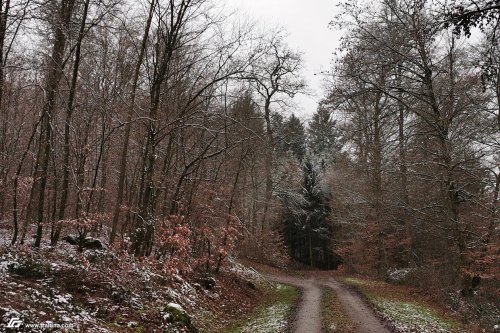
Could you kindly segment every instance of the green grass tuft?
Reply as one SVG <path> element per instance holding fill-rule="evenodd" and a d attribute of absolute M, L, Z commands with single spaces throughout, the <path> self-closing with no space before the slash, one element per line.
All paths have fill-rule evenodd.
<path fill-rule="evenodd" d="M 277 284 L 276 288 L 271 289 L 267 294 L 263 303 L 254 313 L 252 316 L 229 331 L 231 333 L 274 333 L 285 332 L 288 326 L 290 317 L 298 300 L 299 292 L 297 288 L 282 284 Z"/>

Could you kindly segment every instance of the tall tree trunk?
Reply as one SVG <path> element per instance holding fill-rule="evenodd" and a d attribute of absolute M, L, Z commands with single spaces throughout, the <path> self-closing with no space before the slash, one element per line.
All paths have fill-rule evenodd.
<path fill-rule="evenodd" d="M 45 195 L 50 155 L 51 151 L 52 131 L 51 124 L 54 114 L 57 93 L 59 84 L 63 71 L 63 59 L 67 38 L 67 34 L 74 6 L 75 0 L 62 0 L 61 4 L 59 8 L 57 24 L 55 30 L 54 42 L 52 48 L 52 54 L 48 64 L 47 72 L 45 80 L 45 100 L 42 111 L 39 143 L 34 175 L 34 182 L 30 196 L 31 206 L 30 219 L 34 220 L 37 224 L 37 229 L 34 242 L 34 247 L 39 247 L 42 239 L 45 201 Z"/>
<path fill-rule="evenodd" d="M 381 108 L 380 104 L 381 94 L 377 93 L 373 123 L 374 127 L 372 155 L 372 180 L 374 203 L 374 211 L 375 223 L 377 223 L 377 243 L 379 260 L 377 265 L 379 276 L 384 276 L 388 267 L 387 266 L 387 260 L 385 246 L 385 225 L 382 214 L 382 154 L 381 131 Z"/>
<path fill-rule="evenodd" d="M 307 230 L 308 234 L 308 249 L 309 263 L 310 267 L 313 267 L 313 260 L 312 241 L 312 229 L 310 217 L 308 217 L 308 226 Z"/>
<path fill-rule="evenodd" d="M 402 93 L 398 96 L 398 106 L 399 110 L 398 121 L 398 141 L 399 163 L 400 189 L 400 197 L 404 207 L 400 209 L 401 213 L 401 217 L 404 221 L 405 230 L 407 243 L 406 247 L 408 259 L 408 262 L 411 266 L 413 262 L 413 238 L 412 225 L 410 217 L 406 212 L 410 204 L 409 200 L 408 183 L 407 151 L 407 147 L 405 131 L 405 107 L 402 102 L 404 97 Z M 401 65 L 397 65 L 397 86 L 402 87 L 402 80 L 403 70 Z"/>
<path fill-rule="evenodd" d="M 109 152 L 109 148 L 103 147 L 102 168 L 100 181 L 99 188 L 100 189 L 99 196 L 97 204 L 97 209 L 99 213 L 104 213 L 107 200 L 107 194 L 104 189 L 106 188 L 108 180 L 108 168 Z M 104 145 L 104 141 L 102 144 Z"/>
<path fill-rule="evenodd" d="M 77 42 L 75 52 L 75 56 L 72 74 L 72 78 L 71 83 L 66 111 L 66 115 L 64 135 L 64 157 L 63 168 L 64 166 L 60 203 L 59 208 L 58 219 L 54 233 L 51 236 L 51 246 L 55 246 L 59 239 L 62 226 L 62 221 L 64 220 L 67 203 L 69 185 L 70 163 L 70 134 L 73 111 L 73 106 L 76 94 L 78 74 L 81 58 L 81 47 L 84 36 L 90 0 L 86 0 L 84 6 Z"/>
<path fill-rule="evenodd" d="M 264 115 L 266 126 L 265 128 L 268 142 L 268 149 L 267 153 L 265 157 L 265 192 L 263 213 L 261 223 L 261 232 L 263 233 L 268 225 L 268 213 L 272 198 L 273 186 L 273 180 L 272 178 L 274 162 L 274 150 L 275 146 L 272 126 L 271 121 L 271 116 L 270 103 L 271 97 L 268 97 L 265 102 Z"/>
<path fill-rule="evenodd" d="M 497 72 L 495 86 L 495 90 L 497 102 L 497 108 L 498 106 L 497 115 L 497 124 L 499 132 L 500 130 L 500 69 L 498 68 L 497 67 Z"/>
<path fill-rule="evenodd" d="M 94 195 L 96 191 L 97 184 L 99 172 L 105 151 L 106 137 L 106 122 L 104 116 L 101 125 L 101 137 L 98 156 L 95 167 L 90 190 L 87 203 L 85 210 L 87 214 L 90 213 L 91 208 Z M 97 226 L 96 226 L 93 227 L 94 231 Z"/>
<path fill-rule="evenodd" d="M 238 166 L 233 185 L 231 193 L 230 200 L 228 207 L 228 214 L 226 226 L 226 230 L 224 234 L 223 242 L 223 246 L 227 246 L 228 234 L 228 230 L 230 225 L 233 206 L 236 193 L 237 187 L 241 172 L 244 159 L 248 153 L 248 149 L 244 154 L 242 148 L 242 153 L 240 157 L 238 162 Z M 220 273 L 219 272 L 223 259 L 225 259 L 221 253 L 219 255 L 215 271 L 216 273 Z"/>
<path fill-rule="evenodd" d="M 185 23 L 186 18 L 189 10 L 193 4 L 193 0 L 185 0 L 176 5 L 174 1 L 170 1 L 168 9 L 169 14 L 166 20 L 164 30 L 158 32 L 159 43 L 157 43 L 156 54 L 157 63 L 152 80 L 151 93 L 151 104 L 148 119 L 147 138 L 141 175 L 141 193 L 139 193 L 139 213 L 136 220 L 132 246 L 134 254 L 138 256 L 150 255 L 152 248 L 154 235 L 155 221 L 155 187 L 154 180 L 156 165 L 158 138 L 158 113 L 160 106 L 162 87 L 167 78 L 170 73 L 170 68 L 172 64 L 172 59 L 175 50 L 178 46 Z"/>
<path fill-rule="evenodd" d="M 3 99 L 4 91 L 4 81 L 5 77 L 4 70 L 4 47 L 7 27 L 7 23 L 10 7 L 10 0 L 5 0 L 5 5 L 2 0 L 0 11 L 0 133 L 0 156 L 7 156 L 7 118 L 8 118 L 6 106 Z M 6 195 L 2 194 L 8 189 L 4 191 L 0 187 L 0 221 L 3 220 L 5 209 L 5 199 Z M 0 183 L 7 188 L 7 176 L 8 172 L 5 166 L 0 166 Z M 4 158 L 2 157 L 0 164 L 3 162 Z"/>
<path fill-rule="evenodd" d="M 137 89 L 140 71 L 145 53 L 148 39 L 156 2 L 156 0 L 151 0 L 148 16 L 141 44 L 132 82 L 131 98 L 125 126 L 125 130 L 123 140 L 123 144 L 121 152 L 121 157 L 119 165 L 118 190 L 115 205 L 112 223 L 112 229 L 110 235 L 110 246 L 114 241 L 116 236 L 121 209 L 123 203 L 125 186 L 128 149 L 129 145 L 132 119 L 134 113 L 136 96 Z"/>
<path fill-rule="evenodd" d="M 373 129 L 373 136 L 370 148 L 370 160 L 372 185 L 373 205 L 373 214 L 377 232 L 376 241 L 378 254 L 377 271 L 378 275 L 382 277 L 385 276 L 388 266 L 385 245 L 385 238 L 386 234 L 384 218 L 382 214 L 383 195 L 382 188 L 382 164 L 383 160 L 382 151 L 382 121 L 383 95 L 382 90 L 378 90 L 374 96 L 374 102 L 372 119 Z M 379 87 L 384 87 L 386 83 L 386 78 L 387 72 L 385 67 L 381 67 L 378 82 Z"/>
<path fill-rule="evenodd" d="M 7 111 L 5 106 L 3 97 L 4 95 L 4 83 L 5 77 L 4 68 L 5 58 L 4 54 L 6 34 L 7 30 L 7 22 L 9 17 L 10 5 L 10 0 L 6 0 L 4 5 L 4 1 L 1 2 L 0 15 L 0 120 L 2 120 L 1 126 L 3 127 L 4 123 L 7 119 Z M 0 140 L 0 152 L 3 152 L 6 148 L 6 140 L 7 132 L 5 128 L 2 128 Z"/>
<path fill-rule="evenodd" d="M 19 179 L 22 169 L 23 164 L 29 152 L 30 147 L 34 139 L 36 134 L 36 130 L 38 126 L 38 123 L 34 125 L 34 126 L 26 148 L 18 164 L 14 180 L 13 187 L 13 210 L 12 208 L 13 214 L 13 222 L 14 230 L 11 245 L 15 244 L 17 240 L 19 229 L 19 222 L 18 224 L 19 214 L 18 195 Z"/>

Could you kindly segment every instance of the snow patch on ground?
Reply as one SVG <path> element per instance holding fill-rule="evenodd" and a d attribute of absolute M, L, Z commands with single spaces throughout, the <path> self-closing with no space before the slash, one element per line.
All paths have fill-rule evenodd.
<path fill-rule="evenodd" d="M 395 327 L 397 332 L 406 333 L 418 332 L 421 333 L 458 333 L 460 331 L 450 323 L 444 320 L 435 314 L 428 308 L 417 304 L 377 298 L 373 300 L 375 304 L 385 318 L 392 322 Z"/>
<path fill-rule="evenodd" d="M 390 281 L 392 281 L 396 282 L 404 280 L 408 275 L 414 271 L 415 271 L 415 268 L 392 268 L 387 271 L 387 276 Z"/>
<path fill-rule="evenodd" d="M 232 272 L 237 274 L 243 278 L 244 278 L 251 281 L 257 282 L 266 280 L 266 279 L 263 275 L 252 268 L 243 265 L 232 258 L 227 259 L 229 260 L 230 266 L 229 270 Z"/>
<path fill-rule="evenodd" d="M 167 307 L 175 309 L 181 312 L 185 312 L 185 311 L 182 306 L 176 303 L 175 303 L 172 302 L 167 304 Z"/>
<path fill-rule="evenodd" d="M 266 308 L 258 317 L 254 318 L 245 324 L 238 332 L 245 333 L 274 333 L 283 332 L 287 325 L 287 319 L 290 309 L 290 305 L 279 303 Z"/>
<path fill-rule="evenodd" d="M 11 253 L 6 253 L 0 257 L 0 278 L 5 277 L 8 273 L 9 267 L 17 266 L 20 264 L 19 263 L 16 257 Z"/>
<path fill-rule="evenodd" d="M 232 330 L 232 332 L 245 333 L 281 333 L 288 332 L 290 315 L 296 302 L 298 295 L 298 290 L 291 286 L 279 283 L 277 283 L 275 287 L 277 289 L 273 292 L 276 293 L 269 301 L 265 303 L 266 305 L 256 312 L 242 325 L 237 328 Z"/>

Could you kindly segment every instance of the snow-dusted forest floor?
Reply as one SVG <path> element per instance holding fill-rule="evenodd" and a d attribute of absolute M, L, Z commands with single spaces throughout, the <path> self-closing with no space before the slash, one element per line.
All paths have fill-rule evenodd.
<path fill-rule="evenodd" d="M 389 330 L 399 333 L 441 333 L 494 332 L 494 327 L 485 330 L 463 325 L 459 314 L 436 304 L 418 290 L 367 279 L 347 277 L 327 272 L 301 271 L 287 271 L 243 261 L 230 260 L 216 279 L 193 274 L 186 277 L 179 274 L 167 275 L 152 262 L 142 261 L 125 254 L 118 256 L 108 249 L 78 251 L 71 245 L 63 243 L 56 248 L 44 247 L 36 251 L 29 247 L 11 249 L 6 246 L 0 247 L 0 331 L 13 332 L 173 332 L 260 332 L 302 332 L 306 320 L 317 317 L 318 329 L 330 332 L 356 332 L 356 327 L 371 327 L 369 320 L 382 324 L 379 331 Z M 307 294 L 317 290 L 317 295 L 307 302 Z"/>
<path fill-rule="evenodd" d="M 179 275 L 166 276 L 149 263 L 138 261 L 130 257 L 118 257 L 108 250 L 88 250 L 80 254 L 67 243 L 53 249 L 46 247 L 34 252 L 30 247 L 13 250 L 4 247 L 0 248 L 0 331 L 18 332 L 19 328 L 6 326 L 20 324 L 23 332 L 57 332 L 61 331 L 94 332 L 194 332 L 198 331 L 209 332 L 224 328 L 248 314 L 254 309 L 261 295 L 255 284 L 258 280 L 258 273 L 246 269 L 234 262 L 220 274 L 214 284 L 201 276 L 183 277 Z"/>

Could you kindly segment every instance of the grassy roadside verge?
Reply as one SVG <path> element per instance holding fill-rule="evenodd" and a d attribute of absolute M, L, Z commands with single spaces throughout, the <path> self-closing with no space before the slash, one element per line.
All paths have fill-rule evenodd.
<path fill-rule="evenodd" d="M 344 277 L 339 279 L 342 282 L 353 287 L 364 296 L 367 301 L 374 307 L 377 312 L 395 328 L 396 332 L 404 333 L 409 332 L 446 333 L 460 333 L 465 332 L 460 323 L 450 317 L 442 310 L 419 297 L 418 292 L 413 289 L 405 287 L 391 285 L 384 282 L 368 280 L 358 278 Z"/>
<path fill-rule="evenodd" d="M 355 333 L 356 329 L 354 323 L 350 320 L 341 304 L 340 300 L 333 290 L 329 288 L 324 288 L 321 307 L 322 311 L 321 315 L 323 326 L 323 332 L 328 333 Z"/>
<path fill-rule="evenodd" d="M 243 320 L 226 330 L 227 333 L 272 333 L 287 332 L 289 329 L 290 320 L 298 301 L 299 295 L 299 290 L 291 286 L 277 283 L 275 288 L 267 287 L 264 295 L 262 304 L 258 307 L 250 317 Z"/>

